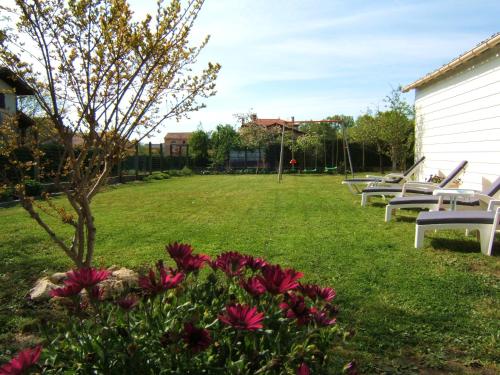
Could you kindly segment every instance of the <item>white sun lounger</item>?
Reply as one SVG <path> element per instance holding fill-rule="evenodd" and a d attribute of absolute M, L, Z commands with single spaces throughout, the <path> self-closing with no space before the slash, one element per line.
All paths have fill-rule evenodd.
<path fill-rule="evenodd" d="M 393 198 L 386 207 L 385 222 L 389 222 L 391 219 L 393 210 L 398 209 L 410 209 L 415 208 L 428 209 L 432 211 L 436 211 L 440 209 L 445 208 L 450 205 L 451 201 L 450 199 L 443 198 L 443 196 L 424 196 L 412 195 Z M 500 190 L 500 176 L 492 184 L 490 187 L 482 192 L 476 192 L 468 199 L 459 199 L 454 202 L 457 208 L 468 210 L 480 209 L 481 201 L 486 206 Z M 483 199 L 479 199 L 481 194 Z"/>
<path fill-rule="evenodd" d="M 468 162 L 467 161 L 463 161 L 439 184 L 428 182 L 407 182 L 400 186 L 378 185 L 370 186 L 362 190 L 361 204 L 364 208 L 370 197 L 375 196 L 381 196 L 385 198 L 387 196 L 404 196 L 408 194 L 425 194 L 432 195 L 433 190 L 440 188 L 445 188 L 453 182 L 458 176 L 464 172 Z"/>
<path fill-rule="evenodd" d="M 377 176 L 367 175 L 363 178 L 357 178 L 347 179 L 341 182 L 346 185 L 353 194 L 359 194 L 363 190 L 358 186 L 369 186 L 375 183 L 378 184 L 402 184 L 408 181 L 416 172 L 419 165 L 425 160 L 425 156 L 423 156 L 415 162 L 412 166 L 402 173 L 390 173 L 383 176 Z"/>
<path fill-rule="evenodd" d="M 429 230 L 449 230 L 458 229 L 470 231 L 475 230 L 479 231 L 481 250 L 483 254 L 491 256 L 492 254 L 494 240 L 496 231 L 500 228 L 500 200 L 490 200 L 486 211 L 477 210 L 471 211 L 442 211 L 422 212 L 418 215 L 416 223 L 415 244 L 415 248 L 423 248 L 425 232 Z"/>

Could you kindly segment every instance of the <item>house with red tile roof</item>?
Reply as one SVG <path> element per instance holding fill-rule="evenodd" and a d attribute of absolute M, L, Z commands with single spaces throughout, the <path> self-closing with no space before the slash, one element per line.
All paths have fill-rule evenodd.
<path fill-rule="evenodd" d="M 189 156 L 189 147 L 188 143 L 190 135 L 193 133 L 189 132 L 176 132 L 174 133 L 167 133 L 164 138 L 164 142 L 165 146 L 164 148 L 166 156 Z"/>

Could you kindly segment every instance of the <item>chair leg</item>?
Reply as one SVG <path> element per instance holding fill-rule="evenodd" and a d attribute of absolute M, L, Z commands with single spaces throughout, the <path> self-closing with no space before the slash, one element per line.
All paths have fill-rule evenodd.
<path fill-rule="evenodd" d="M 368 195 L 367 197 L 366 193 L 362 193 L 361 202 L 361 206 L 364 207 L 365 207 L 368 199 Z"/>
<path fill-rule="evenodd" d="M 481 252 L 486 255 L 491 255 L 490 244 L 491 235 L 493 234 L 494 237 L 494 231 L 490 230 L 486 228 L 481 228 L 479 231 L 480 240 Z"/>
<path fill-rule="evenodd" d="M 425 232 L 425 228 L 421 226 L 417 225 L 416 224 L 415 237 L 415 248 L 417 248 L 418 249 L 423 247 Z"/>
<path fill-rule="evenodd" d="M 488 246 L 487 251 L 485 254 L 489 256 L 492 256 L 493 248 L 495 237 L 496 230 L 495 226 L 492 226 L 491 234 L 490 235 L 489 242 Z"/>
<path fill-rule="evenodd" d="M 386 204 L 385 221 L 385 222 L 389 222 L 391 220 L 392 212 L 392 206 L 388 204 L 387 206 Z"/>

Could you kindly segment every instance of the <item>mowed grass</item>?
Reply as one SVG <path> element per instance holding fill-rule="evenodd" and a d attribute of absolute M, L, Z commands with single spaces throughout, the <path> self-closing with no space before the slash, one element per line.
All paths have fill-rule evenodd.
<path fill-rule="evenodd" d="M 494 373 L 499 370 L 500 324 L 499 272 L 500 267 L 498 242 L 493 257 L 482 256 L 474 236 L 465 239 L 462 233 L 429 233 L 424 250 L 413 249 L 415 212 L 404 212 L 388 225 L 383 221 L 384 207 L 381 199 L 366 208 L 360 208 L 359 198 L 350 194 L 339 176 L 286 176 L 280 185 L 275 175 L 244 176 L 198 176 L 148 183 L 131 184 L 109 188 L 95 199 L 94 207 L 97 226 L 96 265 L 107 266 L 114 264 L 140 269 L 165 256 L 164 245 L 173 241 L 189 242 L 199 251 L 213 256 L 223 251 L 233 250 L 264 257 L 272 262 L 303 271 L 307 281 L 335 287 L 340 308 L 339 325 L 355 333 L 338 355 L 357 359 L 364 373 L 449 373 Z M 8 347 L 22 346 L 36 330 L 37 318 L 50 316 L 50 310 L 44 305 L 35 305 L 26 299 L 26 294 L 35 279 L 50 272 L 66 270 L 71 266 L 62 253 L 20 207 L 0 209 L 0 354 Z"/>

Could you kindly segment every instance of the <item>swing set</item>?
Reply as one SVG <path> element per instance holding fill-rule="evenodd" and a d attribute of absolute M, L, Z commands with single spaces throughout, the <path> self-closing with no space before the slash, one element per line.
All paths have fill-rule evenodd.
<path fill-rule="evenodd" d="M 295 126 L 309 124 L 335 124 L 340 125 L 342 137 L 343 159 L 343 171 L 346 178 L 348 173 L 347 166 L 347 162 L 349 163 L 350 173 L 354 178 L 354 174 L 349 146 L 345 124 L 340 119 L 332 120 L 317 120 L 295 121 L 293 116 L 292 118 L 291 125 L 293 130 Z M 338 170 L 339 152 L 338 138 L 332 141 L 332 154 L 330 167 L 327 163 L 326 136 L 323 132 L 324 160 L 324 173 L 333 173 Z M 281 143 L 278 176 L 278 182 L 282 182 L 283 165 L 284 137 L 285 125 L 282 125 Z M 305 149 L 304 152 L 304 166 L 303 173 L 317 173 L 317 162 L 318 158 L 317 145 L 316 147 L 316 153 L 315 168 L 307 170 L 306 166 Z M 295 170 L 295 165 L 296 161 L 294 157 L 293 147 L 292 150 L 292 161 L 295 161 L 292 166 Z M 337 152 L 336 165 L 334 165 L 335 148 Z M 337 147 L 334 147 L 334 142 L 337 143 Z"/>

